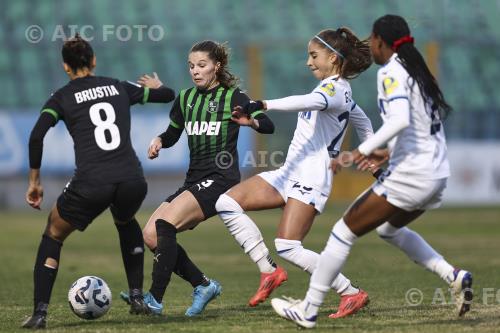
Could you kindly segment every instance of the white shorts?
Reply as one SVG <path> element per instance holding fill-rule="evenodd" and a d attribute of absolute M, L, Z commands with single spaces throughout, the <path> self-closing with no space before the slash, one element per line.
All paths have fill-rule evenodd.
<path fill-rule="evenodd" d="M 406 211 L 424 210 L 433 209 L 440 207 L 442 202 L 442 195 L 447 183 L 447 178 L 437 179 L 417 179 L 413 177 L 406 177 L 392 173 L 387 176 L 382 176 L 380 181 L 375 182 L 372 186 L 372 190 L 379 196 L 384 196 L 387 200 L 391 204 Z"/>
<path fill-rule="evenodd" d="M 313 206 L 320 215 L 324 209 L 328 196 L 302 182 L 294 180 L 288 179 L 282 169 L 279 169 L 271 171 L 263 172 L 258 175 L 277 190 L 286 203 L 288 198 L 294 198 L 306 204 L 314 205 Z"/>

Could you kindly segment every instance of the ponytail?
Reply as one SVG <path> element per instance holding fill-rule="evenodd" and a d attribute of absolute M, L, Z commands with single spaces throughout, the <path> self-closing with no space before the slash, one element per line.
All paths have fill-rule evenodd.
<path fill-rule="evenodd" d="M 368 40 L 361 40 L 349 29 L 345 27 L 341 27 L 336 30 L 328 29 L 322 31 L 316 35 L 313 41 L 318 42 L 322 46 L 337 54 L 338 56 L 339 75 L 344 78 L 348 79 L 352 79 L 356 77 L 364 71 L 369 68 L 372 62 L 369 47 Z"/>
<path fill-rule="evenodd" d="M 62 49 L 62 57 L 64 62 L 70 67 L 72 71 L 76 73 L 80 69 L 85 68 L 92 69 L 92 61 L 94 56 L 94 52 L 90 44 L 85 40 L 77 33 L 73 38 L 71 38 L 64 42 Z"/>
<path fill-rule="evenodd" d="M 423 95 L 425 102 L 431 103 L 431 109 L 438 110 L 442 119 L 445 119 L 452 109 L 446 101 L 442 92 L 435 78 L 430 71 L 421 54 L 413 43 L 413 37 L 411 37 L 409 28 L 406 22 L 402 17 L 394 15 L 385 15 L 374 22 L 373 29 L 373 33 L 378 36 L 397 53 L 402 65 L 408 73 L 418 85 Z"/>

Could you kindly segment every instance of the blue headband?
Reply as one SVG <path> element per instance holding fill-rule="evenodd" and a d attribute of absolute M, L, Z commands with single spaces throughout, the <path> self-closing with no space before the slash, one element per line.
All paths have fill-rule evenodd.
<path fill-rule="evenodd" d="M 338 51 L 330 45 L 317 35 L 315 35 L 315 38 L 322 42 L 325 46 L 335 53 L 343 59 L 345 59 L 345 57 Z"/>

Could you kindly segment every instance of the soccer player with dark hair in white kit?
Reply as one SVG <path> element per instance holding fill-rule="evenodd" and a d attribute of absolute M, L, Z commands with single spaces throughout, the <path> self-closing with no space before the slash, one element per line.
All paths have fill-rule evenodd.
<path fill-rule="evenodd" d="M 377 76 L 378 100 L 383 126 L 371 137 L 353 151 L 353 159 L 361 170 L 376 168 L 389 157 L 389 167 L 372 186 L 357 198 L 344 215 L 334 226 L 328 241 L 310 281 L 309 289 L 304 300 L 291 301 L 276 298 L 272 300 L 272 306 L 279 315 L 294 322 L 303 327 L 310 328 L 315 326 L 318 311 L 332 282 L 340 272 L 355 241 L 363 235 L 375 229 L 381 238 L 402 250 L 409 258 L 442 278 L 452 288 L 459 317 L 469 311 L 472 298 L 472 276 L 470 272 L 453 267 L 418 234 L 406 227 L 426 211 L 440 206 L 443 192 L 450 174 L 445 137 L 441 120 L 451 109 L 420 53 L 414 46 L 408 25 L 402 17 L 387 14 L 375 21 L 370 40 L 370 48 L 375 62 L 381 66 Z M 379 150 L 385 143 L 389 149 Z"/>

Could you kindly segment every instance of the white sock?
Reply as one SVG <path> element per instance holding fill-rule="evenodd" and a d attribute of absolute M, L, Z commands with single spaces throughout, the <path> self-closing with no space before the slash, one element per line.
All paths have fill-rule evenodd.
<path fill-rule="evenodd" d="M 256 263 L 261 273 L 271 273 L 275 271 L 276 270 L 276 266 L 269 254 L 257 260 Z M 262 249 L 255 248 L 253 249 L 248 253 L 252 259 L 255 257 L 254 252 L 255 251 L 260 254 L 261 250 Z"/>
<path fill-rule="evenodd" d="M 222 194 L 219 198 L 216 204 L 216 209 L 220 217 L 231 234 L 243 249 L 258 266 L 261 273 L 272 273 L 276 269 L 272 260 L 269 255 L 269 251 L 265 244 L 260 231 L 256 225 L 243 211 L 240 205 L 232 198 L 226 194 Z"/>
<path fill-rule="evenodd" d="M 275 246 L 279 256 L 310 274 L 313 273 L 317 265 L 320 255 L 317 253 L 303 247 L 301 241 L 297 240 L 291 240 L 279 238 L 275 238 Z M 350 280 L 340 273 L 339 273 L 333 282 L 331 286 L 337 293 L 343 295 L 355 294 L 360 290 L 351 286 Z"/>
<path fill-rule="evenodd" d="M 306 316 L 311 317 L 317 314 L 319 307 L 323 302 L 325 296 L 335 278 L 340 272 L 349 254 L 351 248 L 357 237 L 347 226 L 342 218 L 334 226 L 326 246 L 322 252 L 316 268 L 311 277 L 309 288 L 303 306 L 309 305 L 309 310 L 306 311 Z"/>
<path fill-rule="evenodd" d="M 339 292 L 338 293 L 342 296 L 350 295 L 354 295 L 358 293 L 359 293 L 360 289 L 356 287 L 355 287 L 351 284 L 349 280 L 349 284 L 343 291 Z M 338 275 L 337 277 L 334 281 L 334 284 L 337 279 L 338 279 Z M 342 275 L 340 272 L 339 275 Z"/>
<path fill-rule="evenodd" d="M 377 232 L 381 238 L 400 249 L 411 259 L 422 266 L 438 275 L 449 284 L 453 279 L 453 272 L 454 268 L 438 253 L 417 233 L 406 227 L 397 228 L 386 222 L 377 228 Z"/>

